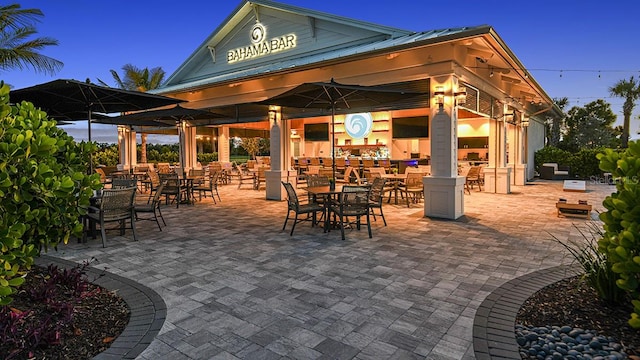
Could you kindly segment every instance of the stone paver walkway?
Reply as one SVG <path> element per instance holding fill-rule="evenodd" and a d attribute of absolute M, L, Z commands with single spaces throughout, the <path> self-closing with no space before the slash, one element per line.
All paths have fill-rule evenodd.
<path fill-rule="evenodd" d="M 491 292 L 510 280 L 535 271 L 569 263 L 571 259 L 553 239 L 582 239 L 577 227 L 585 227 L 586 220 L 556 217 L 555 203 L 560 196 L 572 202 L 586 200 L 600 211 L 602 199 L 614 190 L 613 186 L 587 183 L 587 193 L 562 192 L 562 182 L 538 181 L 523 187 L 512 187 L 513 194 L 503 195 L 473 191 L 465 197 L 466 216 L 457 221 L 424 219 L 422 205 L 384 205 L 388 226 L 384 227 L 380 218 L 373 226 L 373 239 L 369 239 L 366 231 L 347 230 L 347 241 L 340 241 L 340 231 L 325 233 L 307 223 L 299 224 L 293 236 L 281 230 L 287 203 L 264 200 L 264 191 L 237 190 L 235 185 L 221 187 L 222 202 L 214 206 L 209 198 L 193 206 L 163 207 L 168 226 L 159 232 L 154 222 L 138 222 L 139 242 L 133 242 L 129 233 L 122 238 L 112 231 L 108 236 L 108 247 L 103 250 L 99 238 L 84 244 L 71 243 L 48 255 L 79 262 L 95 257 L 94 266 L 136 281 L 156 291 L 167 305 L 167 318 L 158 336 L 138 359 L 397 359 L 413 358 L 440 359 L 474 359 L 473 338 L 473 320 L 480 305 Z"/>

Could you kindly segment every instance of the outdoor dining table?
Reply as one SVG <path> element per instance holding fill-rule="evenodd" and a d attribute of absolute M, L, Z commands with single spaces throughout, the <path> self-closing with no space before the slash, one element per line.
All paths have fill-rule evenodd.
<path fill-rule="evenodd" d="M 325 212 L 324 216 L 325 220 L 324 225 L 324 232 L 327 232 L 329 229 L 331 224 L 330 217 L 330 211 L 331 203 L 337 201 L 339 196 L 342 192 L 343 185 L 350 185 L 348 184 L 336 184 L 334 188 L 328 185 L 321 186 L 317 186 L 302 188 L 310 194 L 315 197 L 320 197 L 324 198 L 323 204 Z M 368 187 L 371 185 L 358 185 L 364 187 Z"/>
<path fill-rule="evenodd" d="M 179 176 L 180 186 L 180 187 L 185 189 L 187 198 L 184 201 L 184 203 L 189 204 L 194 204 L 195 200 L 193 196 L 192 196 L 194 184 L 194 181 L 201 178 L 202 177 L 192 176 Z"/>
<path fill-rule="evenodd" d="M 396 206 L 398 203 L 398 194 L 400 185 L 405 181 L 407 177 L 407 173 L 392 173 L 388 174 L 381 174 L 381 177 L 390 181 L 387 182 L 393 186 L 392 192 L 393 191 Z M 391 198 L 391 196 L 389 196 L 389 198 L 388 202 L 390 202 Z"/>
<path fill-rule="evenodd" d="M 329 229 L 330 221 L 329 219 L 330 215 L 330 209 L 331 201 L 334 201 L 338 195 L 342 192 L 342 185 L 336 185 L 333 189 L 328 185 L 323 186 L 317 186 L 302 188 L 308 193 L 316 198 L 320 197 L 324 199 L 323 203 L 324 211 L 324 218 L 325 220 L 323 229 L 325 233 Z"/>

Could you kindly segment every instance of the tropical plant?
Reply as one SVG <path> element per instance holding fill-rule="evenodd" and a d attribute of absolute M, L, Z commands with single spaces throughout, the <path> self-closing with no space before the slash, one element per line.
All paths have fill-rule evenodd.
<path fill-rule="evenodd" d="M 593 288 L 601 299 L 606 302 L 613 305 L 619 304 L 627 299 L 627 292 L 617 286 L 616 282 L 618 278 L 617 274 L 612 270 L 612 264 L 607 255 L 608 254 L 599 251 L 598 240 L 603 237 L 602 229 L 594 222 L 590 222 L 587 228 L 589 234 L 582 230 L 576 226 L 577 231 L 580 233 L 584 241 L 572 240 L 563 241 L 553 235 L 551 235 L 556 242 L 563 246 L 583 270 L 582 279 Z"/>
<path fill-rule="evenodd" d="M 217 152 L 215 153 L 201 153 L 197 154 L 197 160 L 202 164 L 207 164 L 211 162 L 219 160 L 218 159 L 218 154 Z"/>
<path fill-rule="evenodd" d="M 62 241 L 66 243 L 71 235 L 81 236 L 83 227 L 79 219 L 85 214 L 93 191 L 101 187 L 99 174 L 86 175 L 90 153 L 96 149 L 93 143 L 77 143 L 64 131 L 56 127 L 56 121 L 48 118 L 46 113 L 34 107 L 33 103 L 23 102 L 14 106 L 9 105 L 9 87 L 0 81 L 0 281 L 0 306 L 11 302 L 11 296 L 22 282 L 22 276 L 32 265 L 33 259 L 42 249 L 47 250 Z"/>
<path fill-rule="evenodd" d="M 619 134 L 613 127 L 616 117 L 608 103 L 602 100 L 597 100 L 587 104 L 583 107 L 574 107 L 569 110 L 565 119 L 565 132 L 559 147 L 572 152 L 578 151 L 579 149 L 586 148 L 594 149 L 602 147 L 616 147 L 617 144 L 616 139 Z"/>
<path fill-rule="evenodd" d="M 94 164 L 94 167 L 98 165 L 113 166 L 117 165 L 119 161 L 118 144 L 106 144 L 97 144 L 98 149 L 93 155 L 92 160 Z"/>
<path fill-rule="evenodd" d="M 250 159 L 255 159 L 257 154 L 262 150 L 264 146 L 264 142 L 258 137 L 243 137 L 240 142 L 240 146 L 247 151 L 250 156 Z"/>
<path fill-rule="evenodd" d="M 631 293 L 634 310 L 629 321 L 630 325 L 635 328 L 640 328 L 640 185 L 640 142 L 630 141 L 625 151 L 621 153 L 608 149 L 598 155 L 601 171 L 612 173 L 612 177 L 617 179 L 616 184 L 616 191 L 604 199 L 603 206 L 608 210 L 598 215 L 604 224 L 604 233 L 602 238 L 599 242 L 599 249 L 607 255 L 612 264 L 612 270 L 619 275 L 617 286 Z"/>
<path fill-rule="evenodd" d="M 563 119 L 556 117 L 550 117 L 547 121 L 547 145 L 554 146 L 558 146 L 560 142 L 561 138 L 562 124 L 563 126 Z M 568 98 L 564 97 L 565 98 L 554 98 L 553 100 L 556 105 L 564 112 L 565 107 L 568 105 Z"/>
<path fill-rule="evenodd" d="M 629 137 L 630 121 L 631 115 L 635 106 L 635 102 L 640 98 L 640 82 L 636 81 L 632 75 L 629 80 L 621 80 L 612 87 L 609 88 L 609 91 L 612 96 L 623 98 L 625 99 L 623 106 L 623 115 L 624 119 L 620 146 L 627 149 Z"/>
<path fill-rule="evenodd" d="M 10 69 L 17 69 L 22 70 L 28 67 L 33 68 L 36 72 L 40 72 L 53 75 L 63 67 L 63 63 L 60 61 L 44 55 L 37 52 L 48 46 L 58 45 L 58 41 L 49 37 L 41 37 L 31 38 L 38 33 L 33 23 L 39 22 L 39 17 L 45 16 L 40 9 L 22 9 L 19 4 L 11 4 L 0 6 L 0 69 L 4 71 Z"/>
<path fill-rule="evenodd" d="M 114 70 L 110 70 L 111 75 L 119 88 L 127 90 L 143 92 L 159 88 L 166 74 L 164 70 L 160 67 L 150 69 L 147 67 L 141 69 L 131 64 L 127 64 L 122 67 L 124 76 L 121 78 L 119 74 Z M 144 163 L 148 162 L 147 157 L 147 133 L 141 133 L 141 155 L 140 162 Z M 98 79 L 99 83 L 105 86 L 109 86 L 103 81 Z"/>

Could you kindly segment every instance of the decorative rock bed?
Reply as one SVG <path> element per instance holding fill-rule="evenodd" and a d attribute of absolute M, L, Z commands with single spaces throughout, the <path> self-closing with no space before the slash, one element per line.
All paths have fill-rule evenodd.
<path fill-rule="evenodd" d="M 569 326 L 557 327 L 559 326 L 547 327 L 528 327 L 521 325 L 516 325 L 516 341 L 520 347 L 520 354 L 523 359 L 551 359 L 555 360 L 566 359 L 572 360 L 593 359 L 604 359 L 613 360 L 626 359 L 627 355 L 623 351 L 623 346 L 610 337 L 600 336 L 594 331 L 575 328 Z"/>

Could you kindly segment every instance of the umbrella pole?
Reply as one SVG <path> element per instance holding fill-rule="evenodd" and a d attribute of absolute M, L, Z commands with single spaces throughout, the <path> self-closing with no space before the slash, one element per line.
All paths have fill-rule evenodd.
<path fill-rule="evenodd" d="M 332 102 L 332 112 L 331 117 L 332 133 L 331 140 L 332 140 L 331 144 L 332 166 L 332 178 L 335 183 L 336 176 L 335 171 L 336 173 L 335 154 L 335 102 Z"/>
<path fill-rule="evenodd" d="M 91 132 L 92 112 L 90 108 L 88 111 L 88 142 L 91 142 L 92 137 Z M 89 173 L 90 175 L 93 174 L 93 151 L 90 151 L 89 156 L 90 167 L 89 168 L 90 172 Z"/>

